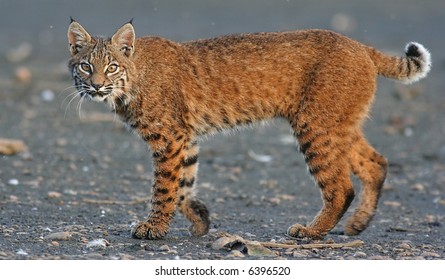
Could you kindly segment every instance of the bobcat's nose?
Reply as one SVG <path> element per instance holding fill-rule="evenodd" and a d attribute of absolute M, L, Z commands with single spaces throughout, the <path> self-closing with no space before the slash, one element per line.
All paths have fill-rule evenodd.
<path fill-rule="evenodd" d="M 99 91 L 99 89 L 104 85 L 102 84 L 94 84 L 94 83 L 90 85 L 97 91 Z"/>

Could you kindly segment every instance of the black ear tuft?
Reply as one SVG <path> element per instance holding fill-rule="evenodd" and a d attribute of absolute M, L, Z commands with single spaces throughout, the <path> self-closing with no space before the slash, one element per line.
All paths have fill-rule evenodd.
<path fill-rule="evenodd" d="M 132 24 L 133 26 L 133 22 L 134 18 L 132 18 L 128 23 Z"/>
<path fill-rule="evenodd" d="M 70 15 L 70 23 L 76 22 L 75 21 Z"/>

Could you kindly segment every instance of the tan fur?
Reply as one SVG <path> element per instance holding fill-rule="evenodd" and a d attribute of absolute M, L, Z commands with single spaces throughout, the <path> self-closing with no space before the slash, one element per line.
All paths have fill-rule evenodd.
<path fill-rule="evenodd" d="M 191 232 L 196 235 L 207 234 L 210 222 L 207 207 L 194 196 L 197 167 L 198 146 L 196 140 L 202 135 L 277 117 L 288 120 L 309 168 L 322 193 L 323 208 L 308 227 L 296 224 L 289 228 L 288 234 L 295 237 L 322 238 L 336 225 L 354 198 L 354 191 L 350 177 L 353 172 L 364 183 L 359 206 L 346 225 L 346 234 L 358 234 L 366 228 L 376 209 L 381 187 L 386 177 L 387 161 L 368 144 L 361 132 L 362 121 L 367 116 L 376 88 L 376 79 L 379 74 L 409 82 L 423 78 L 430 69 L 430 55 L 420 44 L 412 43 L 407 46 L 405 58 L 388 56 L 341 35 L 328 31 L 321 30 L 233 35 L 218 38 L 180 43 L 154 37 L 136 38 L 131 23 L 125 25 L 110 39 L 92 37 L 75 21 L 69 26 L 68 35 L 72 56 L 69 65 L 81 97 L 107 102 L 118 115 L 147 142 L 153 152 L 154 172 L 152 210 L 147 220 L 138 224 L 131 232 L 135 238 L 159 239 L 166 234 L 177 207 L 192 223 Z"/>

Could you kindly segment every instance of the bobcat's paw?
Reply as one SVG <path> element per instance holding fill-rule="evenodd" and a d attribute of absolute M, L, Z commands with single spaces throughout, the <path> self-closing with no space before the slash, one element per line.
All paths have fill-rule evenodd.
<path fill-rule="evenodd" d="M 302 238 L 319 239 L 323 239 L 324 235 L 314 230 L 309 227 L 306 227 L 299 224 L 295 224 L 288 228 L 287 233 L 289 236 L 297 238 Z"/>
<path fill-rule="evenodd" d="M 132 228 L 131 234 L 133 238 L 140 239 L 160 239 L 164 237 L 167 233 L 168 229 L 168 227 L 155 226 L 149 222 L 140 222 Z"/>
<path fill-rule="evenodd" d="M 349 219 L 345 228 L 345 233 L 350 236 L 359 234 L 366 229 L 374 215 L 373 211 L 371 213 L 363 211 L 358 211 Z"/>
<path fill-rule="evenodd" d="M 351 219 L 347 224 L 345 228 L 345 234 L 351 236 L 360 234 L 362 231 L 366 229 L 368 224 L 358 220 L 355 220 Z"/>
<path fill-rule="evenodd" d="M 190 226 L 189 230 L 193 236 L 202 236 L 208 233 L 209 229 L 209 224 L 204 222 L 200 223 L 197 223 Z"/>

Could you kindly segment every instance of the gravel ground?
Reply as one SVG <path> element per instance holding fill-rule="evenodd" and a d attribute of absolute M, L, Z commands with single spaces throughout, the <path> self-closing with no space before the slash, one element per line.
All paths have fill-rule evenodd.
<path fill-rule="evenodd" d="M 0 47 L 0 138 L 19 140 L 14 147 L 26 150 L 13 155 L 0 155 L 0 259 L 312 259 L 445 259 L 445 114 L 443 34 L 445 2 L 441 1 L 358 1 L 333 1 L 321 5 L 315 1 L 128 1 L 126 7 L 120 7 L 120 1 L 107 1 L 105 6 L 98 1 L 6 1 L 0 3 L 0 30 L 3 41 Z M 377 213 L 370 227 L 361 236 L 349 237 L 342 234 L 344 219 L 323 241 L 291 240 L 283 233 L 294 222 L 309 223 L 321 206 L 320 194 L 307 172 L 286 124 L 276 121 L 234 134 L 212 137 L 202 143 L 199 180 L 200 196 L 210 208 L 212 221 L 210 234 L 199 238 L 191 237 L 187 230 L 189 223 L 178 214 L 166 239 L 153 241 L 131 239 L 130 227 L 148 213 L 151 179 L 151 159 L 146 147 L 135 135 L 127 131 L 102 104 L 85 103 L 81 106 L 69 97 L 71 82 L 66 67 L 68 53 L 65 33 L 69 22 L 69 16 L 73 16 L 93 33 L 110 34 L 123 23 L 134 17 L 137 34 L 155 34 L 179 41 L 230 33 L 313 28 L 333 29 L 386 51 L 400 54 L 406 42 L 413 40 L 423 43 L 432 53 L 433 69 L 428 78 L 409 87 L 381 78 L 375 104 L 365 129 L 369 141 L 390 160 L 389 172 Z M 273 242 L 293 245 L 288 248 L 275 248 L 264 242 Z"/>

